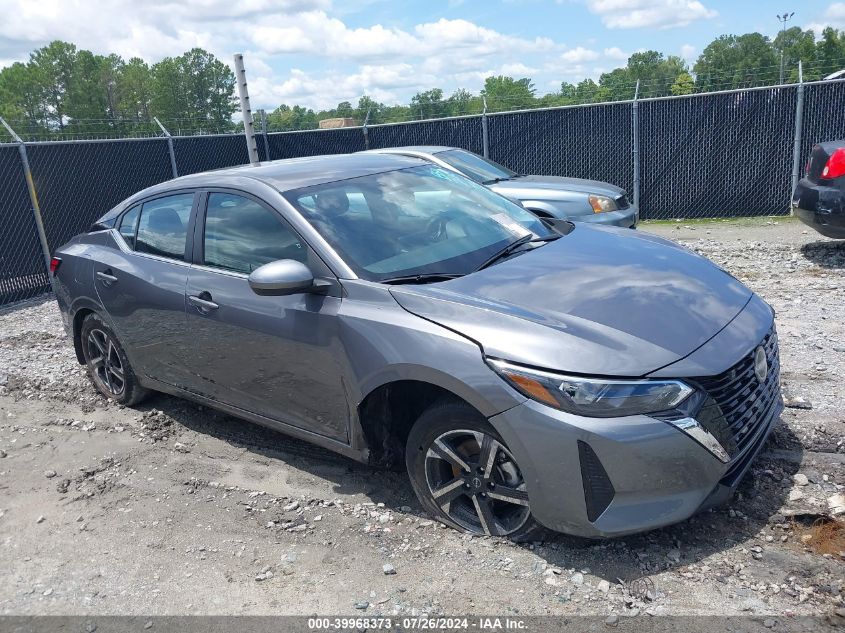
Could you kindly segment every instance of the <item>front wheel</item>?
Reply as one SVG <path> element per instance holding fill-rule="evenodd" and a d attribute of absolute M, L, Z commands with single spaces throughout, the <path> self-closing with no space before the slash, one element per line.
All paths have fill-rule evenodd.
<path fill-rule="evenodd" d="M 518 542 L 540 538 L 542 529 L 531 516 L 529 500 L 523 475 L 514 457 L 493 427 L 474 409 L 467 404 L 448 401 L 434 404 L 422 414 L 411 430 L 406 448 L 406 463 L 413 488 L 427 511 L 444 523 L 460 530 L 480 535 L 505 536 Z"/>

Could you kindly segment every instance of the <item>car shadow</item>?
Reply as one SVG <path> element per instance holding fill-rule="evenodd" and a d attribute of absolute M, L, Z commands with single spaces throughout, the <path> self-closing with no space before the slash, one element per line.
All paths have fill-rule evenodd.
<path fill-rule="evenodd" d="M 800 441 L 782 419 L 777 424 L 765 446 L 740 484 L 733 499 L 724 506 L 705 511 L 679 524 L 639 534 L 607 540 L 593 540 L 547 532 L 543 541 L 523 544 L 550 565 L 566 569 L 588 570 L 592 574 L 613 583 L 649 583 L 648 578 L 669 568 L 697 563 L 714 554 L 755 539 L 767 525 L 787 523 L 787 519 L 779 515 L 786 501 L 792 477 L 798 470 L 803 452 Z M 278 460 L 329 482 L 337 495 L 363 495 L 375 504 L 382 503 L 388 508 L 422 518 L 429 518 L 417 500 L 405 473 L 373 468 L 327 450 L 267 428 L 249 423 L 175 397 L 157 395 L 139 409 L 157 408 L 186 428 L 215 438 L 270 460 Z M 773 538 L 780 538 L 782 532 L 772 530 Z"/>
<path fill-rule="evenodd" d="M 816 241 L 807 243 L 801 246 L 802 255 L 808 260 L 823 268 L 840 269 L 845 268 L 845 240 L 838 240 L 834 241 Z"/>

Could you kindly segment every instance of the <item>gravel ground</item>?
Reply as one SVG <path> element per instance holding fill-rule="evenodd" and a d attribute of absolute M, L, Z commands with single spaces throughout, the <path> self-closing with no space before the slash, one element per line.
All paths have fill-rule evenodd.
<path fill-rule="evenodd" d="M 424 515 L 403 474 L 373 470 L 267 430 L 176 398 L 156 395 L 137 408 L 117 407 L 95 395 L 63 334 L 56 305 L 50 300 L 0 312 L 0 563 L 0 614 L 302 614 L 323 613 L 394 614 L 584 614 L 608 616 L 672 614 L 747 614 L 765 618 L 844 613 L 843 540 L 837 542 L 836 523 L 812 530 L 812 523 L 845 511 L 845 393 L 841 376 L 845 373 L 845 242 L 829 241 L 790 219 L 781 220 L 648 225 L 642 229 L 669 236 L 710 257 L 757 291 L 776 308 L 781 344 L 784 394 L 790 407 L 730 505 L 697 516 L 682 524 L 632 537 L 598 542 L 557 536 L 539 544 L 515 545 L 501 539 L 470 537 L 445 528 Z"/>

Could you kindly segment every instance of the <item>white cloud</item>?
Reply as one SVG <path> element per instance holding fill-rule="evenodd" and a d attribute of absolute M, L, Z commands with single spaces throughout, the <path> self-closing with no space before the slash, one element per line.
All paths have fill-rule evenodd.
<path fill-rule="evenodd" d="M 601 56 L 599 52 L 579 46 L 573 49 L 568 50 L 561 54 L 559 59 L 564 63 L 571 64 L 578 64 L 587 61 L 592 61 L 597 59 Z"/>
<path fill-rule="evenodd" d="M 819 36 L 826 27 L 840 28 L 845 28 L 845 2 L 834 2 L 828 6 L 823 15 L 818 21 L 808 24 L 806 28 L 813 31 Z"/>
<path fill-rule="evenodd" d="M 697 20 L 713 18 L 717 15 L 716 11 L 708 8 L 698 0 L 587 0 L 588 9 L 599 16 L 603 24 L 609 28 L 627 29 L 632 28 L 671 28 L 685 26 Z"/>
<path fill-rule="evenodd" d="M 617 47 L 612 47 L 604 49 L 604 56 L 610 59 L 614 59 L 622 61 L 627 61 L 630 56 L 630 54 L 624 51 Z"/>
<path fill-rule="evenodd" d="M 695 46 L 688 44 L 682 45 L 680 50 L 682 58 L 687 61 L 692 61 L 695 57 L 697 50 Z"/>

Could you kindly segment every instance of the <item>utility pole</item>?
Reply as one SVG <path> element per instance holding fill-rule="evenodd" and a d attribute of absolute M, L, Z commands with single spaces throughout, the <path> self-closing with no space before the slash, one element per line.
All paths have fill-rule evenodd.
<path fill-rule="evenodd" d="M 249 98 L 243 59 L 243 55 L 239 53 L 234 55 L 235 73 L 240 102 L 249 159 L 251 165 L 257 165 L 259 160 L 252 113 Z"/>
<path fill-rule="evenodd" d="M 779 13 L 776 17 L 782 25 L 781 30 L 780 63 L 780 75 L 779 84 L 784 85 L 784 57 L 785 39 L 786 23 L 794 16 L 794 12 L 789 13 L 785 12 L 781 16 Z"/>

